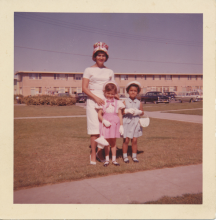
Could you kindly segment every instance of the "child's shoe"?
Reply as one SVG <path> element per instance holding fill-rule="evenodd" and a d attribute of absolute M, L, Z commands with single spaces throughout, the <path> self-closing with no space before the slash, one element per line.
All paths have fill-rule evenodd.
<path fill-rule="evenodd" d="M 140 162 L 139 161 L 135 156 L 134 158 L 131 159 L 136 163 Z"/>
<path fill-rule="evenodd" d="M 105 167 L 107 167 L 109 165 L 109 161 L 105 161 L 103 165 Z"/>
<path fill-rule="evenodd" d="M 120 164 L 116 161 L 112 161 L 112 164 L 116 166 L 120 166 Z"/>
<path fill-rule="evenodd" d="M 126 158 L 123 158 L 123 160 L 125 163 L 129 163 L 129 161 L 128 157 L 124 157 Z"/>

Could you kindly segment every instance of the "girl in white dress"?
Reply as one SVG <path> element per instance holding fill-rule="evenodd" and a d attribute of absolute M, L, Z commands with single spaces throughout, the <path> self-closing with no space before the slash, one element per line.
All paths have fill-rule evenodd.
<path fill-rule="evenodd" d="M 102 152 L 99 148 L 96 155 L 96 148 L 97 144 L 95 141 L 99 136 L 100 131 L 99 130 L 99 122 L 97 110 L 96 111 L 95 106 L 96 102 L 99 106 L 104 104 L 104 100 L 105 98 L 103 92 L 103 84 L 110 80 L 114 81 L 114 72 L 110 69 L 104 66 L 104 61 L 105 62 L 109 59 L 108 50 L 108 45 L 102 42 L 94 43 L 94 48 L 92 58 L 95 63 L 93 66 L 86 68 L 83 75 L 82 86 L 82 91 L 88 95 L 86 111 L 87 117 L 87 131 L 90 136 L 91 147 L 90 164 L 95 165 L 96 163 L 96 156 L 99 161 L 103 162 L 105 161 L 102 157 Z"/>

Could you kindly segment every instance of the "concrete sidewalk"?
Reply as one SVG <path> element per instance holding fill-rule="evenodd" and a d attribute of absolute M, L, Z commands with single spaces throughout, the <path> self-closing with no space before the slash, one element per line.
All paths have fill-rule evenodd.
<path fill-rule="evenodd" d="M 160 111 L 151 112 L 145 111 L 145 115 L 146 114 L 151 118 L 165 119 L 170 120 L 180 121 L 187 122 L 198 123 L 202 123 L 203 121 L 203 116 L 195 115 L 194 115 L 176 114 L 160 112 Z M 47 116 L 29 117 L 16 117 L 13 119 L 41 119 L 58 118 L 67 118 L 82 117 L 86 117 L 86 115 L 73 115 L 71 116 Z"/>
<path fill-rule="evenodd" d="M 150 111 L 145 111 L 145 115 L 146 113 L 150 118 L 154 118 L 170 120 L 181 121 L 193 123 L 203 123 L 203 116 L 197 115 L 191 115 L 181 114 L 171 113 L 167 113 L 159 111 L 149 112 Z"/>
<path fill-rule="evenodd" d="M 95 178 L 69 182 L 21 190 L 15 191 L 14 194 L 14 203 L 17 204 L 128 204 L 133 202 L 142 203 L 157 200 L 164 196 L 180 196 L 189 193 L 189 194 L 202 192 L 202 164 L 194 165 L 160 169 L 149 171 L 145 171 L 133 173 L 121 174 Z"/>

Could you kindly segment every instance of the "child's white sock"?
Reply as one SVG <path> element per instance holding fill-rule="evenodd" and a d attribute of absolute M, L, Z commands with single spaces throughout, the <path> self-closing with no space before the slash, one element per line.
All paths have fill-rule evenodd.
<path fill-rule="evenodd" d="M 116 156 L 112 156 L 112 161 L 116 161 Z"/>
<path fill-rule="evenodd" d="M 136 158 L 137 156 L 137 154 L 136 153 L 132 153 L 132 158 Z"/>
<path fill-rule="evenodd" d="M 127 157 L 127 153 L 123 153 L 123 158 L 126 158 Z"/>
<path fill-rule="evenodd" d="M 105 157 L 106 161 L 109 161 L 109 155 Z"/>

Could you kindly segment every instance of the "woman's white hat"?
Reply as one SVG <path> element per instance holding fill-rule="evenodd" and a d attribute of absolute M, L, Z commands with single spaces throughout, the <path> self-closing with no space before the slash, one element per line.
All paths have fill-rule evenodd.
<path fill-rule="evenodd" d="M 105 90 L 105 86 L 110 83 L 115 85 L 117 87 L 117 91 L 118 93 L 120 89 L 119 88 L 118 84 L 114 81 L 106 81 L 108 82 L 104 83 L 103 88 L 103 92 Z"/>
<path fill-rule="evenodd" d="M 135 84 L 139 86 L 139 87 L 141 91 L 141 84 L 137 81 L 133 81 L 129 82 L 126 86 L 126 90 L 131 84 Z"/>
<path fill-rule="evenodd" d="M 106 62 L 109 57 L 108 50 L 108 48 L 109 48 L 107 44 L 103 42 L 98 42 L 94 44 L 93 47 L 94 48 L 92 57 L 93 61 L 95 61 L 94 58 L 94 54 L 98 51 L 102 51 L 106 53 L 107 57 Z"/>

